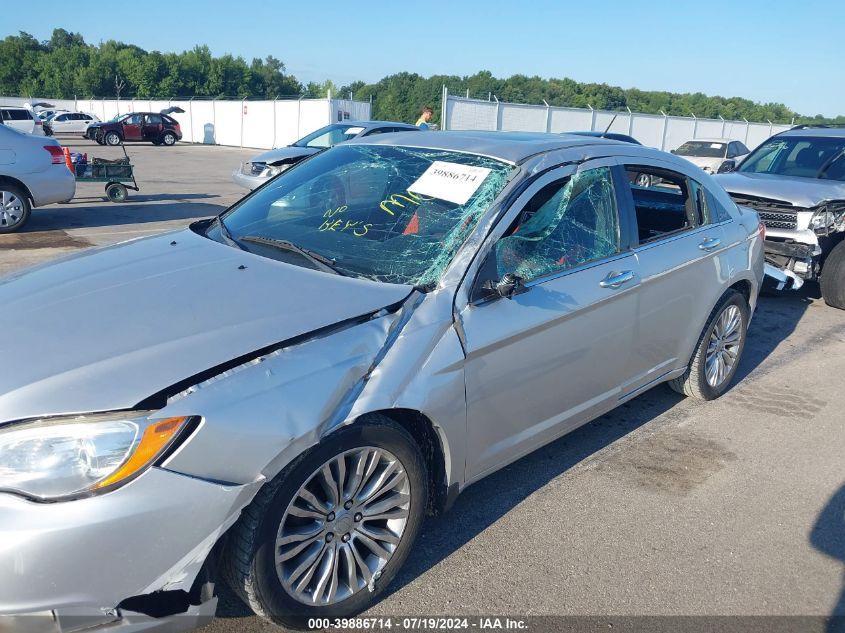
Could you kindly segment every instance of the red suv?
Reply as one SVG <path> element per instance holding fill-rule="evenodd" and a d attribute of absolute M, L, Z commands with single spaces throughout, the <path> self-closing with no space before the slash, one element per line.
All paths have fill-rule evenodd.
<path fill-rule="evenodd" d="M 100 145 L 118 145 L 122 142 L 137 141 L 144 141 L 151 142 L 156 145 L 173 145 L 182 138 L 182 134 L 179 123 L 171 117 L 162 113 L 136 112 L 117 116 L 109 122 L 94 123 L 86 129 L 85 137 L 96 140 Z"/>

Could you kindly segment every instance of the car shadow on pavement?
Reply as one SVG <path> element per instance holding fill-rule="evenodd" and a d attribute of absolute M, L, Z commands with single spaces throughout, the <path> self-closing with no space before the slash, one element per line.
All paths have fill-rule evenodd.
<path fill-rule="evenodd" d="M 742 359 L 731 388 L 741 385 L 743 380 L 753 372 L 758 373 L 765 360 L 772 354 L 779 345 L 791 335 L 806 312 L 813 304 L 813 299 L 818 298 L 818 284 L 808 283 L 801 290 L 771 294 L 759 297 L 757 308 L 750 326 Z"/>
<path fill-rule="evenodd" d="M 843 563 L 843 584 L 840 596 L 831 614 L 826 631 L 830 633 L 845 633 L 845 484 L 833 496 L 819 515 L 809 537 L 810 543 L 820 552 Z"/>
<path fill-rule="evenodd" d="M 137 199 L 138 204 L 133 203 L 134 198 L 130 197 L 128 202 L 109 207 L 85 205 L 80 206 L 68 205 L 38 209 L 33 212 L 27 226 L 20 233 L 122 225 L 140 225 L 148 223 L 176 220 L 188 220 L 218 215 L 227 208 L 227 205 L 202 202 L 193 202 L 187 201 L 180 204 L 146 204 L 144 200 Z M 180 200 L 189 200 L 189 196 L 186 196 Z"/>

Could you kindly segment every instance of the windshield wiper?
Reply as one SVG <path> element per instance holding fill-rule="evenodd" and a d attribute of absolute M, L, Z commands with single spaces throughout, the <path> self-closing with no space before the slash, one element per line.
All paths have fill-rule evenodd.
<path fill-rule="evenodd" d="M 347 275 L 335 266 L 334 261 L 320 254 L 300 246 L 290 241 L 255 235 L 248 235 L 240 238 L 241 241 L 261 244 L 296 253 L 304 257 L 313 263 L 317 265 L 319 269 L 327 272 L 331 272 L 343 276 Z"/>
<path fill-rule="evenodd" d="M 225 239 L 241 250 L 246 250 L 231 234 L 224 222 L 221 216 L 216 216 L 215 221 L 219 226 L 221 234 Z"/>

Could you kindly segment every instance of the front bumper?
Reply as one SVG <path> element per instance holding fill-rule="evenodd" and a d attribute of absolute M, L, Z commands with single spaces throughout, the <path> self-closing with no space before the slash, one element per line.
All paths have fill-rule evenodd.
<path fill-rule="evenodd" d="M 232 178 L 235 183 L 250 190 L 253 190 L 267 182 L 272 177 L 268 176 L 254 176 L 243 173 L 242 168 L 240 166 L 232 172 Z"/>
<path fill-rule="evenodd" d="M 261 481 L 241 486 L 224 485 L 155 468 L 116 491 L 91 498 L 55 503 L 35 503 L 11 494 L 0 494 L 0 614 L 0 632 L 4 632 L 4 619 L 15 615 L 14 622 L 46 622 L 38 614 L 54 620 L 62 633 L 75 630 L 75 626 L 93 621 L 115 627 L 125 627 L 132 622 L 116 608 L 125 599 L 161 591 L 188 591 L 212 548 L 258 490 Z M 190 614 L 176 617 L 177 626 L 190 625 Z M 214 605 L 204 604 L 205 612 Z M 201 609 L 192 615 L 203 615 Z"/>
<path fill-rule="evenodd" d="M 182 614 L 156 618 L 143 614 L 117 609 L 107 614 L 92 615 L 88 614 L 77 615 L 69 612 L 59 613 L 52 611 L 35 614 L 12 616 L 0 616 L 0 633 L 79 633 L 95 631 L 99 633 L 175 633 L 192 630 L 208 624 L 213 620 L 216 611 L 217 601 L 216 597 L 200 605 L 190 607 L 188 611 Z"/>

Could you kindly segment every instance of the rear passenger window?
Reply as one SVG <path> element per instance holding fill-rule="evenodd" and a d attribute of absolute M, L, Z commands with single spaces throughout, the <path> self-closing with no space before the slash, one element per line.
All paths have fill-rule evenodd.
<path fill-rule="evenodd" d="M 515 273 L 527 281 L 545 275 L 617 254 L 620 250 L 619 228 L 615 193 L 610 170 L 604 167 L 575 173 L 572 177 L 551 183 L 542 189 L 528 202 L 508 235 L 499 240 L 496 246 L 496 257 L 499 277 L 509 272 Z"/>
<path fill-rule="evenodd" d="M 697 205 L 691 193 L 685 176 L 671 171 L 643 166 L 626 166 L 626 172 L 629 181 L 637 219 L 639 243 L 645 243 L 692 228 L 696 225 Z"/>

